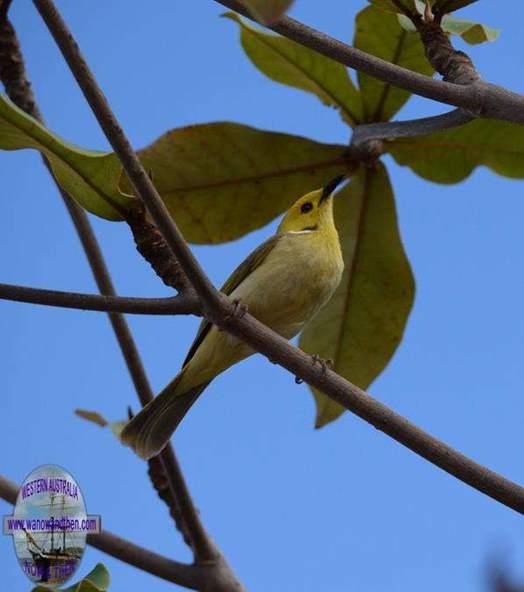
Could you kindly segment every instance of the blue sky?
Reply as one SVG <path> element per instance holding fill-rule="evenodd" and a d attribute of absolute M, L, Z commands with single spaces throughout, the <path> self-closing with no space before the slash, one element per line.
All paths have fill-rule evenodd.
<path fill-rule="evenodd" d="M 291 375 L 257 355 L 218 378 L 181 427 L 174 440 L 202 518 L 245 585 L 253 592 L 362 590 L 368 592 L 485 590 L 489 560 L 502 556 L 515 575 L 524 578 L 522 518 L 438 470 L 349 413 L 323 430 L 313 431 L 314 406 L 306 385 L 296 386 Z M 370 389 L 377 398 L 468 455 L 517 481 L 524 482 L 521 429 L 523 416 L 522 365 L 524 279 L 522 184 L 479 168 L 466 182 L 452 186 L 431 185 L 387 159 L 396 193 L 402 236 L 417 279 L 416 301 L 403 342 L 391 364 Z M 73 416 L 74 407 L 94 408 L 111 418 L 121 418 L 136 398 L 105 315 L 0 302 L 1 416 L 1 473 L 19 483 L 36 466 L 51 462 L 65 467 L 81 486 L 89 514 L 101 514 L 104 527 L 156 551 L 187 561 L 190 556 L 146 478 L 144 465 L 108 433 Z M 218 17 L 223 8 L 211 1 L 157 0 L 150 4 L 112 0 L 101 6 L 85 1 L 58 3 L 134 146 L 143 147 L 168 129 L 192 123 L 229 120 L 333 143 L 348 140 L 337 114 L 306 94 L 269 82 L 248 62 L 239 46 L 236 25 Z M 0 158 L 1 191 L 0 282 L 93 292 L 94 284 L 66 212 L 35 152 L 1 153 Z M 50 128 L 84 147 L 107 149 L 107 143 L 53 43 L 30 2 L 15 2 L 13 11 L 37 97 Z M 524 84 L 514 66 L 522 51 L 522 2 L 506 0 L 504 12 L 496 10 L 499 3 L 479 2 L 462 13 L 504 30 L 498 42 L 470 50 L 484 78 L 522 92 Z M 129 320 L 156 391 L 174 376 L 197 327 L 197 319 L 133 317 Z M 120 293 L 128 295 L 169 295 L 134 250 L 125 225 L 92 220 Z M 352 16 L 365 1 L 320 3 L 313 0 L 297 0 L 293 15 L 343 40 L 352 40 Z M 212 279 L 219 284 L 248 253 L 274 230 L 274 223 L 235 242 L 216 247 L 199 247 L 194 250 Z M 168 590 L 174 587 L 88 548 L 79 572 L 84 575 L 100 560 L 111 570 L 115 590 Z M 12 592 L 27 591 L 30 584 L 19 569 L 10 538 L 0 537 L 2 579 Z M 399 116 L 404 118 L 439 113 L 443 106 L 414 98 Z M 10 513 L 10 506 L 0 501 L 0 513 Z"/>

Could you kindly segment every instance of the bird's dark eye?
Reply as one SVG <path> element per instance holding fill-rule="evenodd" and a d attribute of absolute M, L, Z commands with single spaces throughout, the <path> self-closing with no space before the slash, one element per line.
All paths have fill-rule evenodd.
<path fill-rule="evenodd" d="M 307 213 L 311 211 L 313 209 L 313 205 L 311 202 L 307 202 L 301 205 L 301 212 L 303 213 Z"/>

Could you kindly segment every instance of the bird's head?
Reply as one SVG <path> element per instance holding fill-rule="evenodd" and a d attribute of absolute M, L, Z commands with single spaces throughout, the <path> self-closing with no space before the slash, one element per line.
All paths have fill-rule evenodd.
<path fill-rule="evenodd" d="M 327 225 L 333 224 L 333 206 L 331 197 L 337 186 L 345 179 L 345 175 L 339 175 L 333 179 L 323 188 L 311 192 L 303 196 L 295 202 L 287 212 L 280 224 L 278 229 L 278 233 L 309 231 L 321 230 Z"/>

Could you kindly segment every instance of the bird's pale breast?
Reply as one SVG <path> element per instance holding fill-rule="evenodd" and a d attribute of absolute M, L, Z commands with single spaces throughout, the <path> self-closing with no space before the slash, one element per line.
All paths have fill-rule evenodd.
<path fill-rule="evenodd" d="M 343 262 L 337 235 L 331 243 L 315 231 L 300 233 L 288 233 L 281 238 L 262 264 L 241 283 L 231 294 L 231 298 L 238 299 L 247 306 L 250 313 L 260 321 L 288 339 L 294 337 L 324 304 L 329 300 L 340 281 L 343 269 Z M 191 374 L 210 379 L 215 375 L 235 363 L 253 353 L 250 347 L 235 337 L 213 327 L 191 361 L 190 367 L 186 380 L 192 382 Z"/>

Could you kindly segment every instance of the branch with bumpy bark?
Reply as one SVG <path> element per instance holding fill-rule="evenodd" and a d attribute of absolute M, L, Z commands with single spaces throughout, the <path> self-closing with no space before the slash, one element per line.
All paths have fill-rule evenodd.
<path fill-rule="evenodd" d="M 444 81 L 462 85 L 468 85 L 480 81 L 480 75 L 476 69 L 469 55 L 464 52 L 454 48 L 448 35 L 443 31 L 441 24 L 444 13 L 433 13 L 430 5 L 426 4 L 424 14 L 419 14 L 416 10 L 407 11 L 399 0 L 393 0 L 398 7 L 412 22 L 419 33 L 428 60 L 435 70 L 442 75 Z"/>

